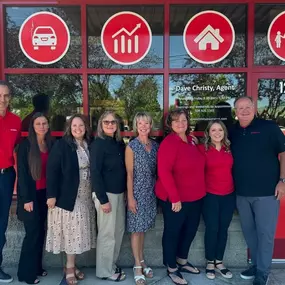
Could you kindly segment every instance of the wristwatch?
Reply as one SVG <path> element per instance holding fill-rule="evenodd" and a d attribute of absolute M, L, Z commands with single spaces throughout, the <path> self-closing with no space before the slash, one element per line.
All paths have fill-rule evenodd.
<path fill-rule="evenodd" d="M 283 183 L 285 183 L 285 178 L 280 178 L 279 181 Z"/>

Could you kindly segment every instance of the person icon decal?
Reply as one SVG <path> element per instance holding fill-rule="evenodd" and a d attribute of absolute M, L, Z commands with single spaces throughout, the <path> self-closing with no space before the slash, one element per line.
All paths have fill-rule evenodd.
<path fill-rule="evenodd" d="M 284 39 L 285 38 L 285 34 L 282 36 L 280 31 L 278 31 L 276 37 L 275 38 L 276 46 L 277 48 L 281 48 L 282 39 Z"/>

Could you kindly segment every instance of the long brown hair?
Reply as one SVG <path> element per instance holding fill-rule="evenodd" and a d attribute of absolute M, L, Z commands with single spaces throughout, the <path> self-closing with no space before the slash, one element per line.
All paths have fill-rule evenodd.
<path fill-rule="evenodd" d="M 205 149 L 207 150 L 211 147 L 209 146 L 214 146 L 212 142 L 211 143 L 210 131 L 211 127 L 215 124 L 219 124 L 222 128 L 224 132 L 224 137 L 222 141 L 221 142 L 222 146 L 224 146 L 228 152 L 230 149 L 230 142 L 228 138 L 228 134 L 227 129 L 224 123 L 220 120 L 213 120 L 211 121 L 210 121 L 205 131 Z"/>
<path fill-rule="evenodd" d="M 46 118 L 49 123 L 47 116 L 42 113 L 38 112 L 33 115 L 29 125 L 29 130 L 28 139 L 30 143 L 30 148 L 28 156 L 28 162 L 30 170 L 32 177 L 35 181 L 41 179 L 42 164 L 40 150 L 37 139 L 37 135 L 34 128 L 34 121 L 38 118 L 42 117 Z M 53 139 L 51 135 L 50 129 L 49 128 L 46 134 L 44 139 L 47 147 L 48 152 L 50 151 L 53 143 Z"/>
<path fill-rule="evenodd" d="M 80 118 L 83 122 L 85 126 L 85 130 L 84 139 L 88 145 L 89 146 L 92 141 L 93 136 L 92 135 L 92 131 L 89 125 L 89 123 L 86 117 L 87 116 L 85 116 L 81 114 L 75 114 L 71 116 L 67 122 L 66 127 L 65 133 L 63 137 L 72 148 L 74 150 L 78 149 L 77 148 L 77 146 L 74 140 L 71 129 L 72 121 L 76 118 Z"/>

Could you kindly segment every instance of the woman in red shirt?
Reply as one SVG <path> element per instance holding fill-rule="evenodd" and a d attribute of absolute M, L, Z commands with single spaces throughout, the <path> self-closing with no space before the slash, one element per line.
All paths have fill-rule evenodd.
<path fill-rule="evenodd" d="M 176 109 L 169 113 L 166 124 L 171 133 L 162 141 L 158 151 L 158 179 L 156 185 L 156 195 L 159 199 L 162 207 L 164 222 L 164 228 L 162 244 L 163 248 L 163 262 L 167 269 L 167 274 L 175 284 L 188 284 L 180 272 L 199 274 L 200 272 L 196 267 L 190 264 L 187 260 L 189 249 L 198 229 L 201 214 L 203 197 L 205 196 L 205 192 L 204 171 L 205 161 L 204 157 L 198 149 L 190 135 L 190 128 L 187 111 Z"/>
<path fill-rule="evenodd" d="M 232 174 L 233 158 L 230 149 L 230 142 L 227 137 L 227 130 L 223 122 L 219 120 L 215 120 L 210 122 L 205 132 L 205 144 L 199 146 L 200 149 L 205 156 L 206 161 L 205 174 L 206 190 L 207 194 L 204 200 L 203 211 L 203 216 L 205 224 L 205 256 L 207 261 L 206 272 L 206 276 L 210 279 L 215 279 L 215 271 L 219 272 L 224 278 L 232 278 L 232 274 L 223 264 L 223 258 L 227 241 L 228 228 L 231 222 L 236 203 L 235 198 L 233 179 Z"/>
<path fill-rule="evenodd" d="M 18 199 L 17 210 L 18 218 L 23 221 L 26 233 L 22 246 L 18 269 L 18 278 L 20 282 L 24 281 L 28 284 L 36 284 L 40 282 L 37 276 L 46 276 L 47 272 L 42 267 L 42 261 L 43 247 L 45 236 L 45 226 L 47 214 L 46 195 L 46 167 L 48 156 L 52 146 L 52 139 L 49 128 L 48 119 L 43 113 L 35 113 L 32 118 L 29 128 L 29 133 L 28 138 L 23 141 L 19 146 L 17 154 L 18 182 L 18 187 L 17 191 Z"/>

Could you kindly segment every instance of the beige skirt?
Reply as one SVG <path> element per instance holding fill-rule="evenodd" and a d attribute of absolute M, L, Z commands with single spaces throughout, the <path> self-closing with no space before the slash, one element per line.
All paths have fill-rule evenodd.
<path fill-rule="evenodd" d="M 48 225 L 46 243 L 46 250 L 55 254 L 62 252 L 69 254 L 79 254 L 88 251 L 92 248 L 95 248 L 96 242 L 96 220 L 94 203 L 91 198 L 91 192 L 90 181 L 86 180 L 81 182 L 79 188 L 75 204 L 74 210 L 71 212 L 58 207 L 48 210 Z"/>

